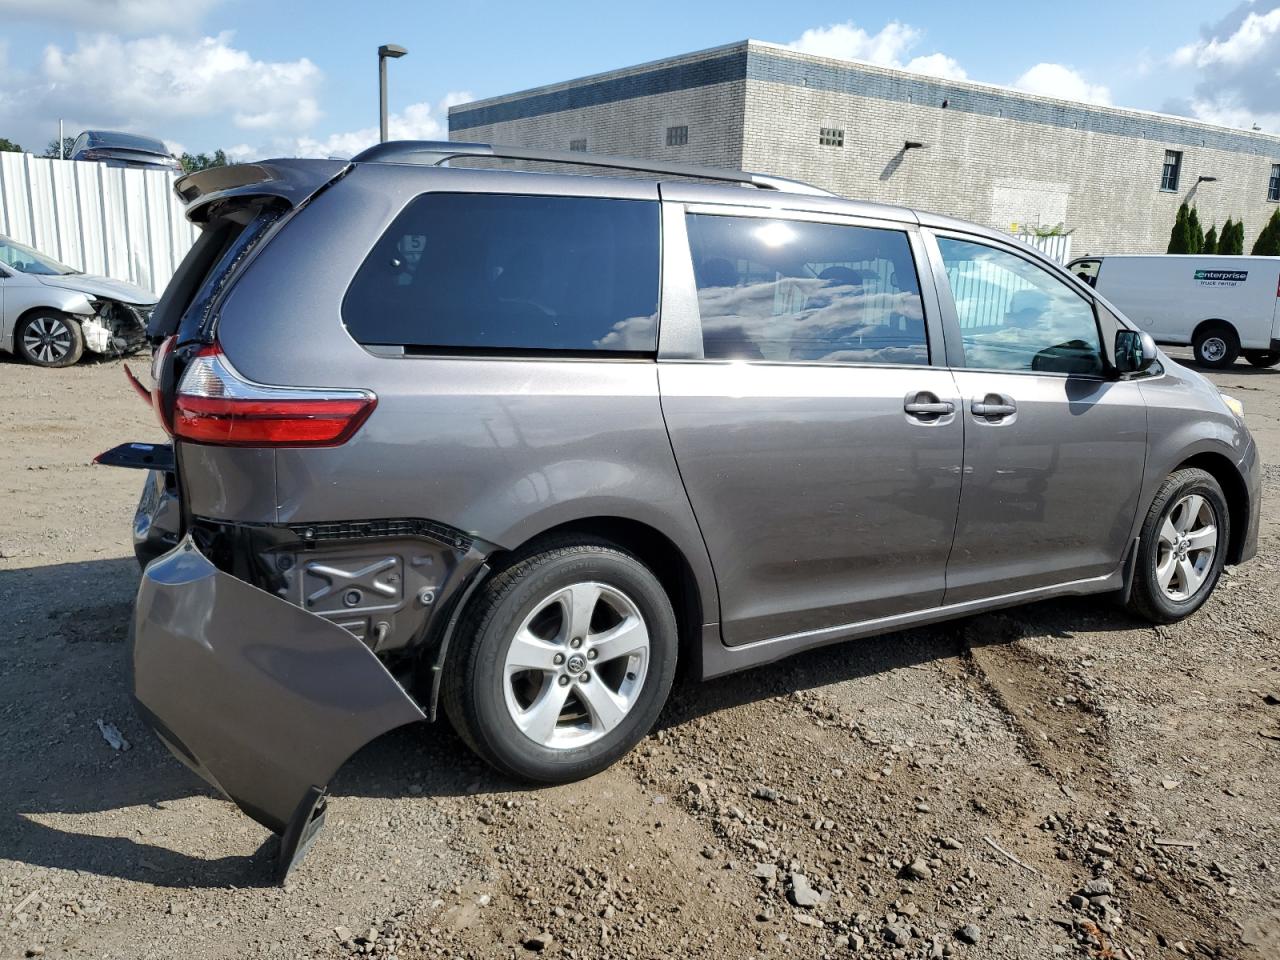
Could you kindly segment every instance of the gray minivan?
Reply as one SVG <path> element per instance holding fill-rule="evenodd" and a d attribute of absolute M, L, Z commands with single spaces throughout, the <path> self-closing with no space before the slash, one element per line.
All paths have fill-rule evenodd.
<path fill-rule="evenodd" d="M 130 644 L 136 698 L 144 716 L 174 753 L 261 823 L 282 835 L 281 868 L 287 872 L 322 824 L 326 782 L 362 744 L 399 725 L 436 717 L 438 704 L 475 751 L 507 775 L 550 783 L 588 776 L 613 763 L 647 733 L 662 708 L 678 665 L 702 678 L 768 663 L 807 648 L 1054 596 L 1110 593 L 1156 623 L 1189 616 L 1212 592 L 1223 566 L 1254 556 L 1258 529 L 1258 457 L 1238 403 L 1165 356 L 1089 287 L 1032 249 L 986 228 L 910 210 L 838 199 L 806 185 L 734 171 L 472 144 L 391 142 L 346 161 L 275 160 L 192 173 L 175 186 L 202 233 L 152 315 L 154 404 L 172 445 L 130 444 L 102 455 L 102 462 L 150 469 L 133 534 L 144 563 Z M 502 168 L 501 157 L 553 163 L 551 174 Z M 628 169 L 628 176 L 566 175 L 570 164 Z"/>

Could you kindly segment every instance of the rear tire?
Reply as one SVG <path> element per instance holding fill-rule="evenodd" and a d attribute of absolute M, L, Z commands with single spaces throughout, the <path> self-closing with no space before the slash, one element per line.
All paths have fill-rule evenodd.
<path fill-rule="evenodd" d="M 591 776 L 616 762 L 648 733 L 665 703 L 674 677 L 678 645 L 677 627 L 670 600 L 655 576 L 633 556 L 604 541 L 548 544 L 520 558 L 482 584 L 468 606 L 446 659 L 441 696 L 444 710 L 458 733 L 479 756 L 507 775 L 547 783 L 565 783 Z"/>
<path fill-rule="evenodd" d="M 1280 352 L 1248 350 L 1243 352 L 1246 360 L 1250 365 L 1259 368 L 1268 368 L 1273 367 L 1280 363 Z"/>
<path fill-rule="evenodd" d="M 83 355 L 85 347 L 83 332 L 78 322 L 62 313 L 52 310 L 45 310 L 28 315 L 18 325 L 15 331 L 15 345 L 18 353 L 28 363 L 48 368 L 63 368 L 75 364 Z"/>
<path fill-rule="evenodd" d="M 1141 531 L 1128 608 L 1134 613 L 1156 623 L 1173 623 L 1190 616 L 1206 602 L 1219 580 L 1230 541 L 1230 514 L 1220 485 L 1211 474 L 1195 467 L 1174 471 L 1161 485 L 1151 505 Z"/>
<path fill-rule="evenodd" d="M 1221 322 L 1204 325 L 1196 334 L 1193 341 L 1193 348 L 1197 364 L 1210 369 L 1226 369 L 1233 365 L 1239 355 L 1240 349 L 1238 336 L 1230 325 Z"/>

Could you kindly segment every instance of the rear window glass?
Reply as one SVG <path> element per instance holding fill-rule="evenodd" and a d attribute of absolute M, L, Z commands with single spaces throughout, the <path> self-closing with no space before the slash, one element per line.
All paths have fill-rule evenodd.
<path fill-rule="evenodd" d="M 687 220 L 696 281 L 705 358 L 787 362 L 928 364 L 929 356 L 922 300 L 908 238 L 905 232 L 849 225 L 690 213 Z"/>
<path fill-rule="evenodd" d="M 398 216 L 359 269 L 343 302 L 343 318 L 352 336 L 361 344 L 450 349 L 584 351 L 655 353 L 659 278 L 659 218 L 657 202 L 612 199 L 439 193 L 419 196 Z"/>
<path fill-rule="evenodd" d="M 88 145 L 94 147 L 112 147 L 158 153 L 167 156 L 169 152 L 164 143 L 158 140 L 146 137 L 124 133 L 110 132 L 88 134 Z"/>

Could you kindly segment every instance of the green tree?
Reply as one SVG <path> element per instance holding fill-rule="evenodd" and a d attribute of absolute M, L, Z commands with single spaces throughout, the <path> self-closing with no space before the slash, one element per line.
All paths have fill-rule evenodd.
<path fill-rule="evenodd" d="M 1251 250 L 1252 255 L 1263 256 L 1280 256 L 1280 207 L 1273 211 L 1271 216 L 1257 238 Z"/>
<path fill-rule="evenodd" d="M 1244 226 L 1242 220 L 1237 220 L 1234 224 L 1229 248 L 1226 252 L 1232 255 L 1242 255 L 1244 242 Z"/>
<path fill-rule="evenodd" d="M 1211 226 L 1207 234 L 1205 235 L 1203 247 L 1201 252 L 1205 254 L 1216 254 L 1218 251 L 1218 237 L 1216 224 Z"/>
<path fill-rule="evenodd" d="M 43 157 L 48 158 L 56 159 L 60 157 L 59 148 L 59 139 L 53 138 L 46 147 Z M 70 158 L 72 147 L 75 141 L 75 137 L 65 137 L 62 141 L 63 152 L 60 154 L 64 158 Z"/>
<path fill-rule="evenodd" d="M 193 155 L 189 153 L 183 153 L 179 159 L 185 173 L 189 173 L 214 167 L 219 167 L 227 165 L 228 161 L 224 150 L 218 149 L 211 155 L 203 153 Z"/>
<path fill-rule="evenodd" d="M 1243 255 L 1243 221 L 1232 221 L 1229 217 L 1219 237 L 1217 253 L 1221 255 Z"/>
<path fill-rule="evenodd" d="M 1193 206 L 1188 213 L 1188 232 L 1189 248 L 1187 252 L 1194 254 L 1202 253 L 1205 238 L 1203 230 L 1198 217 L 1197 209 Z"/>
<path fill-rule="evenodd" d="M 0 152 L 23 152 L 22 147 L 6 138 L 0 138 Z"/>
<path fill-rule="evenodd" d="M 1188 206 L 1185 202 L 1180 205 L 1178 210 L 1168 246 L 1167 253 L 1172 254 L 1180 254 L 1189 253 L 1191 241 L 1190 237 L 1189 210 Z"/>

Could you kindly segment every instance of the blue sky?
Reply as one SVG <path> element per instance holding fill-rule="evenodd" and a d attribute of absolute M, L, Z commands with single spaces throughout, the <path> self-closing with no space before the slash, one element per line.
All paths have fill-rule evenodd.
<path fill-rule="evenodd" d="M 410 48 L 409 56 L 390 65 L 393 136 L 445 136 L 446 106 L 751 37 L 938 74 L 1020 87 L 1063 97 L 1192 115 L 1215 122 L 1280 131 L 1280 0 L 1224 3 L 1165 0 L 1161 4 L 992 2 L 961 7 L 955 3 L 771 3 L 649 0 L 639 4 L 497 2 L 436 3 L 245 0 L 0 0 L 0 134 L 39 151 L 56 132 L 59 115 L 71 134 L 88 125 L 148 132 L 189 151 L 229 148 L 237 156 L 350 154 L 376 136 L 376 46 L 392 41 Z"/>

